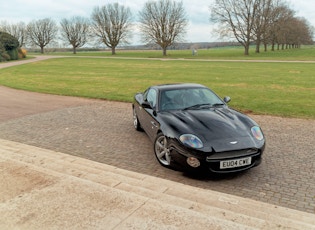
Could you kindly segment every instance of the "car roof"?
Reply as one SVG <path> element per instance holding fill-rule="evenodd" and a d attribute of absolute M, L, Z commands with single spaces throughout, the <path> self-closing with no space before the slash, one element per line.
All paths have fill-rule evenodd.
<path fill-rule="evenodd" d="M 195 88 L 206 88 L 206 86 L 200 84 L 192 83 L 174 83 L 172 84 L 164 84 L 152 86 L 151 88 L 155 88 L 161 91 L 170 90 L 182 89 Z"/>

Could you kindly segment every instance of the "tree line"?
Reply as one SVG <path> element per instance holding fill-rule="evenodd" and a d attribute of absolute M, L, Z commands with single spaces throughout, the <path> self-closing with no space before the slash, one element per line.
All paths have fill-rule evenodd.
<path fill-rule="evenodd" d="M 216 32 L 223 37 L 232 37 L 238 41 L 245 49 L 245 55 L 249 55 L 249 46 L 254 43 L 256 46 L 256 52 L 260 52 L 260 46 L 263 45 L 266 52 L 269 44 L 275 51 L 275 47 L 280 48 L 300 47 L 301 44 L 313 44 L 313 29 L 304 18 L 295 17 L 295 12 L 289 8 L 284 0 L 217 0 L 210 7 L 210 21 L 220 25 Z M 18 40 L 20 48 L 27 45 L 34 45 L 40 47 L 42 53 L 44 53 L 44 48 L 49 44 L 56 40 L 62 40 L 73 49 L 74 54 L 78 48 L 82 47 L 91 41 L 106 45 L 114 55 L 118 45 L 128 44 L 131 38 L 136 23 L 132 19 L 133 15 L 129 7 L 116 3 L 110 3 L 103 6 L 95 7 L 92 12 L 90 18 L 76 16 L 69 18 L 64 18 L 60 20 L 59 24 L 49 18 L 34 20 L 27 24 L 23 22 L 12 24 L 4 22 L 0 23 L 0 31 L 8 33 L 15 37 Z M 165 56 L 168 48 L 178 42 L 182 42 L 186 34 L 188 23 L 188 18 L 184 8 L 183 3 L 173 0 L 158 0 L 156 1 L 147 1 L 138 13 L 138 20 L 137 25 L 140 31 L 141 41 L 146 44 L 157 44 L 162 50 Z"/>
<path fill-rule="evenodd" d="M 245 55 L 249 55 L 249 48 L 252 43 L 256 44 L 256 52 L 260 53 L 260 47 L 262 44 L 266 52 L 268 45 L 271 45 L 271 50 L 279 49 L 290 48 L 297 48 L 304 44 L 314 44 L 313 40 L 314 28 L 303 18 L 295 16 L 295 11 L 289 7 L 287 2 L 283 0 L 215 0 L 214 4 L 210 7 L 211 15 L 211 21 L 219 23 L 220 27 L 218 31 L 223 37 L 227 37 L 232 36 L 243 46 Z"/>

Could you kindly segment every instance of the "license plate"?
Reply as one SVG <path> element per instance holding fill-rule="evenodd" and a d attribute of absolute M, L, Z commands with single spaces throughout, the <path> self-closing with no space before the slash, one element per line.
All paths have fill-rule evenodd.
<path fill-rule="evenodd" d="M 248 158 L 244 158 L 236 159 L 232 160 L 220 161 L 220 169 L 234 168 L 249 165 L 251 164 L 251 157 L 246 157 Z"/>

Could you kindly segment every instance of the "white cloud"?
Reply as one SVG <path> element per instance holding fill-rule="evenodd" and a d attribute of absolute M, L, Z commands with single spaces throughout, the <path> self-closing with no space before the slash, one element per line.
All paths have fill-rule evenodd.
<path fill-rule="evenodd" d="M 291 0 L 290 3 L 291 8 L 295 11 L 297 16 L 302 17 L 304 17 L 309 23 L 315 27 L 315 16 L 314 12 L 315 6 L 315 1 L 313 0 L 306 0 L 302 1 L 298 0 Z"/>

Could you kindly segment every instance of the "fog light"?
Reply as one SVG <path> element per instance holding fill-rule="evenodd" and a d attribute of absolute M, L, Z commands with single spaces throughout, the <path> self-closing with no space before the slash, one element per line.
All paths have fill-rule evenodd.
<path fill-rule="evenodd" d="M 200 162 L 197 158 L 193 157 L 191 157 L 187 158 L 187 160 L 188 165 L 190 165 L 192 167 L 196 168 L 200 166 Z"/>

